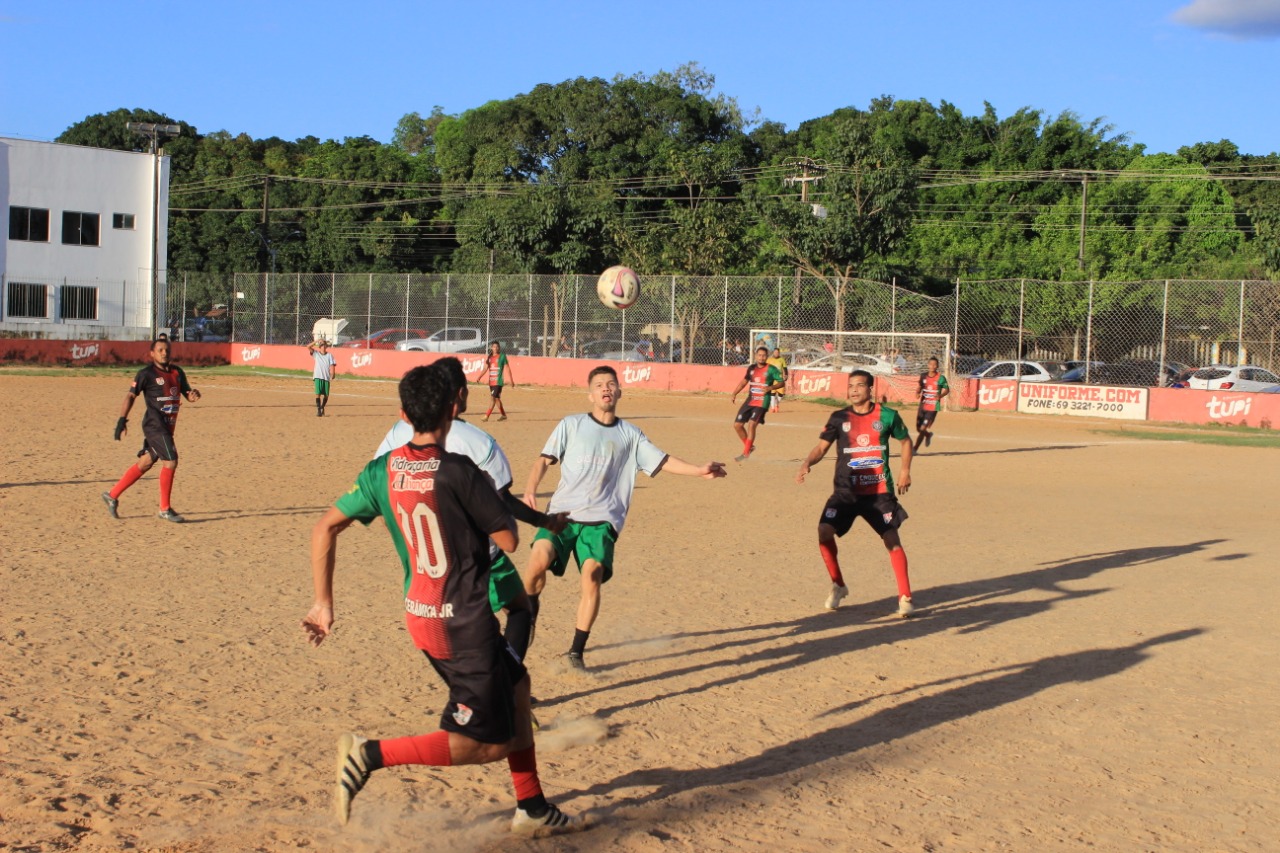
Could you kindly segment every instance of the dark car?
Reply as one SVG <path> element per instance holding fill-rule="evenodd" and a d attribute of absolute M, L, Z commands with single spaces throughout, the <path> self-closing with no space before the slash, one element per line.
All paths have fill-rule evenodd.
<path fill-rule="evenodd" d="M 341 346 L 351 348 L 380 349 L 395 349 L 397 343 L 404 340 L 429 337 L 430 333 L 424 329 L 406 328 L 391 328 L 374 332 L 367 336 L 346 342 Z"/>
<path fill-rule="evenodd" d="M 1130 359 L 1100 366 L 1090 371 L 1090 382 L 1095 384 L 1146 387 L 1161 387 L 1169 385 L 1177 375 L 1177 371 L 1168 366 L 1163 366 L 1154 361 L 1139 359 Z"/>

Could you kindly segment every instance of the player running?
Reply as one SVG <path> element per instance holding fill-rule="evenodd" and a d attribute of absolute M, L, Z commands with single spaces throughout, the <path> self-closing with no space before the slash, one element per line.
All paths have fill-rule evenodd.
<path fill-rule="evenodd" d="M 786 385 L 789 379 L 789 369 L 779 347 L 774 347 L 768 360 L 768 364 L 774 366 L 779 372 L 783 386 L 772 394 L 771 404 L 769 409 L 770 413 L 780 413 L 780 404 L 784 396 Z"/>
<path fill-rule="evenodd" d="M 930 446 L 933 435 L 932 426 L 940 409 L 941 403 L 951 392 L 946 378 L 939 370 L 939 361 L 935 356 L 927 359 L 927 371 L 920 375 L 918 393 L 920 403 L 917 414 L 917 437 L 913 446 L 914 451 L 919 452 L 922 441 L 926 447 Z"/>
<path fill-rule="evenodd" d="M 323 338 L 308 345 L 308 350 L 314 361 L 313 372 L 317 417 L 323 417 L 329 396 L 331 383 L 336 373 L 336 362 L 332 354 L 328 352 L 328 342 Z"/>
<path fill-rule="evenodd" d="M 443 372 L 449 382 L 454 401 L 454 418 L 444 446 L 447 451 L 469 457 L 481 469 L 517 519 L 555 533 L 561 532 L 568 520 L 567 514 L 545 515 L 511 494 L 512 474 L 507 456 L 492 436 L 458 416 L 466 412 L 469 392 L 466 375 L 457 357 L 446 357 L 433 363 L 432 367 Z M 494 614 L 504 609 L 507 614 L 505 637 L 522 661 L 530 643 L 532 627 L 532 610 L 517 568 L 501 549 L 490 542 L 489 599 Z M 402 418 L 392 427 L 375 453 L 375 459 L 412 441 L 414 429 Z"/>
<path fill-rule="evenodd" d="M 494 341 L 489 344 L 489 351 L 486 356 L 484 366 L 477 376 L 477 380 L 487 376 L 491 399 L 490 405 L 482 420 L 487 422 L 496 406 L 499 412 L 499 421 L 507 420 L 507 416 L 501 400 L 501 396 L 504 385 L 504 376 L 510 380 L 510 386 L 515 387 L 514 375 L 507 357 L 501 350 L 500 342 Z"/>
<path fill-rule="evenodd" d="M 911 484 L 910 469 L 913 449 L 908 430 L 897 412 L 872 402 L 874 382 L 870 372 L 858 370 L 850 373 L 848 396 L 851 405 L 832 414 L 821 433 L 817 444 L 802 462 L 796 477 L 797 483 L 803 483 L 812 466 L 822 459 L 833 442 L 837 447 L 833 493 L 826 503 L 818 527 L 819 549 L 833 584 L 825 605 L 828 610 L 836 610 L 848 591 L 838 563 L 836 538 L 848 532 L 856 518 L 863 517 L 879 535 L 888 551 L 898 590 L 898 616 L 906 618 L 914 612 L 908 574 L 908 562 L 897 531 L 909 515 L 895 497 L 893 476 L 890 469 L 888 440 L 892 437 L 901 443 L 902 470 L 897 491 L 905 495 Z"/>
<path fill-rule="evenodd" d="M 529 562 L 522 573 L 525 590 L 530 596 L 536 625 L 539 596 L 545 585 L 547 571 L 562 577 L 572 556 L 579 566 L 581 595 L 576 617 L 574 638 L 567 659 L 572 668 L 583 670 L 586 643 L 599 611 L 602 585 L 612 577 L 614 548 L 627 517 L 637 470 L 655 478 L 661 470 L 710 480 L 726 476 L 723 464 L 715 461 L 698 466 L 662 452 L 636 426 L 617 417 L 616 406 L 622 394 L 614 368 L 600 365 L 589 372 L 588 385 L 591 413 L 567 416 L 556 426 L 529 475 L 523 500 L 531 507 L 537 508 L 537 490 L 550 465 L 561 462 L 560 480 L 550 500 L 548 512 L 567 512 L 572 520 L 559 535 L 540 529 L 535 537 Z"/>
<path fill-rule="evenodd" d="M 508 554 L 519 544 L 515 521 L 502 499 L 471 459 L 444 450 L 457 397 L 445 372 L 425 365 L 406 373 L 399 386 L 402 414 L 415 428 L 411 442 L 367 463 L 351 490 L 331 507 L 313 528 L 311 557 L 315 601 L 302 624 L 312 645 L 318 645 L 331 633 L 334 622 L 333 589 L 337 538 L 355 519 L 367 524 L 382 516 L 391 535 L 403 567 L 406 619 L 409 635 L 450 689 L 439 730 L 427 734 L 372 741 L 348 732 L 339 739 L 335 807 L 340 823 L 348 822 L 353 798 L 377 769 L 400 765 L 443 766 L 492 763 L 506 757 L 518 802 L 511 826 L 512 833 L 531 835 L 563 833 L 584 828 L 583 819 L 568 816 L 547 801 L 540 786 L 531 726 L 530 678 L 503 638 L 490 606 L 488 584 L 488 544 L 490 539 Z"/>
<path fill-rule="evenodd" d="M 765 423 L 765 417 L 770 405 L 772 393 L 785 387 L 783 376 L 776 367 L 768 363 L 769 353 L 767 347 L 761 346 L 755 350 L 755 363 L 748 367 L 743 377 L 733 391 L 732 402 L 736 403 L 736 397 L 744 388 L 748 388 L 748 395 L 735 417 L 734 428 L 743 445 L 743 453 L 734 458 L 738 463 L 748 459 L 753 451 L 757 426 Z"/>
<path fill-rule="evenodd" d="M 169 361 L 170 343 L 165 335 L 152 342 L 150 353 L 152 363 L 139 370 L 126 394 L 114 432 L 116 442 L 127 432 L 127 420 L 135 399 L 141 394 L 145 402 L 143 421 L 143 447 L 138 453 L 139 461 L 129 467 L 114 487 L 101 495 L 112 518 L 118 518 L 119 497 L 146 473 L 157 460 L 161 461 L 159 507 L 158 518 L 181 524 L 185 519 L 171 507 L 171 491 L 178 461 L 178 453 L 173 437 L 182 397 L 193 403 L 201 398 L 200 392 L 190 386 L 183 370 Z"/>

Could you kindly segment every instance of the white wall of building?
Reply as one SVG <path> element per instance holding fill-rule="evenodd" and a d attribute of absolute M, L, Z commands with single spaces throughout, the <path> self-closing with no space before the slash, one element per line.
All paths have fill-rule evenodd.
<path fill-rule="evenodd" d="M 0 137 L 0 252 L 0 270 L 5 289 L 0 301 L 0 332 L 61 338 L 94 336 L 146 336 L 152 325 L 151 283 L 153 267 L 159 270 L 161 306 L 163 302 L 164 275 L 167 240 L 169 158 L 159 157 L 159 217 L 153 240 L 153 219 L 156 159 L 149 153 L 128 152 Z M 44 319 L 10 315 L 10 284 L 45 284 L 48 304 Z M 14 207 L 48 210 L 48 240 L 11 239 L 10 216 Z M 98 214 L 98 245 L 77 245 L 64 243 L 64 212 Z M 60 302 L 71 287 L 82 304 L 87 294 L 96 291 L 96 319 L 66 319 Z M 116 213 L 132 216 L 132 228 L 113 228 Z"/>

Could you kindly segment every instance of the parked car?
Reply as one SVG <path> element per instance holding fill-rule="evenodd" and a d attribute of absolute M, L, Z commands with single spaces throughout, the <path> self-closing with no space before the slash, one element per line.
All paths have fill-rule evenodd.
<path fill-rule="evenodd" d="M 964 354 L 954 355 L 952 362 L 952 368 L 955 374 L 963 376 L 971 375 L 981 366 L 986 364 L 989 360 L 983 356 Z"/>
<path fill-rule="evenodd" d="M 991 379 L 1012 379 L 1019 378 L 1025 382 L 1044 382 L 1055 381 L 1066 372 L 1066 365 L 1059 361 L 1002 360 L 986 362 L 970 373 L 970 378 Z"/>
<path fill-rule="evenodd" d="M 1211 365 L 1200 369 L 1191 374 L 1189 382 L 1191 388 L 1210 390 L 1223 390 L 1253 392 L 1261 391 L 1275 385 L 1280 384 L 1280 376 L 1266 369 L 1252 365 L 1229 366 L 1225 365 Z"/>
<path fill-rule="evenodd" d="M 1140 387 L 1162 387 L 1170 385 L 1179 373 L 1171 364 L 1161 364 L 1151 360 L 1141 359 L 1128 359 L 1094 368 L 1090 374 L 1090 382 L 1094 384 L 1107 385 L 1120 385 Z"/>
<path fill-rule="evenodd" d="M 482 330 L 475 327 L 448 327 L 428 336 L 402 340 L 394 344 L 397 351 L 411 351 L 457 353 L 482 353 L 487 349 Z"/>
<path fill-rule="evenodd" d="M 640 342 L 634 341 L 627 343 L 616 340 L 599 340 L 583 343 L 578 350 L 576 358 L 603 360 L 634 362 L 640 362 L 649 360 Z"/>
<path fill-rule="evenodd" d="M 1064 383 L 1080 383 L 1094 381 L 1098 369 L 1105 366 L 1105 362 L 1095 361 L 1088 362 L 1076 360 L 1064 362 L 1068 369 L 1054 381 Z"/>
<path fill-rule="evenodd" d="M 833 353 L 821 355 L 803 364 L 792 363 L 790 367 L 794 369 L 850 372 L 857 369 L 866 370 L 873 374 L 887 375 L 896 372 L 893 363 L 879 356 L 848 352 L 837 355 Z"/>
<path fill-rule="evenodd" d="M 378 349 L 395 349 L 397 343 L 404 340 L 426 338 L 430 335 L 428 331 L 421 329 L 393 328 L 376 331 L 364 337 L 352 340 L 342 345 L 349 348 Z"/>

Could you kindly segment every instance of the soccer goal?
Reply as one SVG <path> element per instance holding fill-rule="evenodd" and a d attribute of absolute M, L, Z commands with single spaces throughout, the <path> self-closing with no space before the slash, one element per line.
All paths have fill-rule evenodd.
<path fill-rule="evenodd" d="M 951 366 L 951 335 L 944 333 L 871 332 L 857 331 L 836 333 L 831 331 L 752 329 L 752 347 L 763 345 L 771 349 L 780 348 L 791 369 L 853 370 L 864 369 L 874 374 L 917 374 L 925 370 L 927 358 L 938 358 L 942 372 L 949 373 Z"/>

